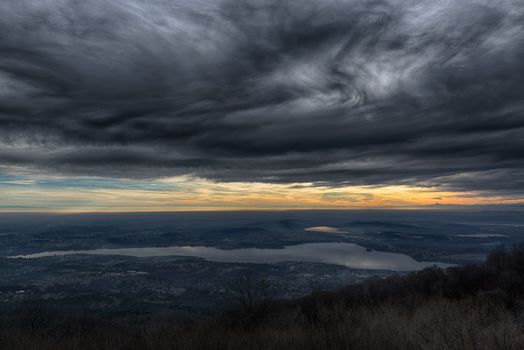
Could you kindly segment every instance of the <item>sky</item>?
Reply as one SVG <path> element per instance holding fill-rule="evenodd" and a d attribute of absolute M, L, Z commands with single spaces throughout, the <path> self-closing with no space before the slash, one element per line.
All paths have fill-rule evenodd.
<path fill-rule="evenodd" d="M 4 0 L 0 2 L 0 206 L 0 211 L 51 211 L 55 212 L 284 209 L 465 206 L 524 204 L 524 3 L 520 0 L 86 0 Z"/>

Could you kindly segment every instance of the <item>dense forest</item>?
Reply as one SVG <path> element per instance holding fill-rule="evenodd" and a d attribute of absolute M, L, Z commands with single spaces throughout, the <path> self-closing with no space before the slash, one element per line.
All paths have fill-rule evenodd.
<path fill-rule="evenodd" d="M 2 315 L 0 326 L 0 349 L 18 350 L 33 349 L 43 350 L 62 349 L 94 350 L 243 349 L 311 349 L 430 350 L 445 349 L 468 350 L 511 350 L 524 349 L 524 244 L 507 249 L 501 247 L 494 250 L 483 264 L 442 269 L 429 268 L 403 276 L 396 276 L 385 279 L 373 279 L 332 292 L 319 292 L 298 300 L 273 300 L 268 283 L 247 277 L 240 279 L 233 292 L 238 302 L 237 307 L 212 318 L 188 321 L 177 321 L 154 316 L 144 323 L 117 322 L 98 318 L 90 314 L 46 309 L 33 305 L 25 305 Z"/>

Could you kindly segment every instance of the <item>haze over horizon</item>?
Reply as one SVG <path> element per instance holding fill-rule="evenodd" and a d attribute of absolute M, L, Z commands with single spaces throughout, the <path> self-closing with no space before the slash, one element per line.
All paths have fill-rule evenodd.
<path fill-rule="evenodd" d="M 409 1 L 399 0 L 218 0 L 214 1 L 164 0 L 42 0 L 4 0 L 0 7 L 0 212 L 65 212 L 389 208 L 417 208 L 512 205 L 524 204 L 524 5 L 520 0 Z"/>

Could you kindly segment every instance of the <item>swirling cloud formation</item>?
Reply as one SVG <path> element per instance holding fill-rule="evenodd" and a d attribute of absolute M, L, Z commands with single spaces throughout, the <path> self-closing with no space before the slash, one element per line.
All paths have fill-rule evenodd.
<path fill-rule="evenodd" d="M 3 169 L 28 168 L 59 174 L 76 174 L 123 178 L 153 178 L 178 175 L 191 175 L 221 181 L 249 181 L 283 183 L 310 182 L 326 185 L 431 185 L 453 190 L 471 190 L 520 195 L 524 190 L 524 3 L 520 0 L 374 0 L 230 0 L 220 1 L 174 0 L 5 0 L 0 3 L 0 163 Z"/>

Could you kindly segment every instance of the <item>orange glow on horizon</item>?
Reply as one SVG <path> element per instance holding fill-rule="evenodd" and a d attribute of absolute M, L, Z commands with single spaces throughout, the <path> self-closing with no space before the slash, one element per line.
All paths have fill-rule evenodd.
<path fill-rule="evenodd" d="M 8 211 L 84 212 L 196 211 L 253 210 L 334 209 L 381 208 L 422 208 L 437 205 L 478 205 L 517 204 L 524 203 L 524 198 L 511 198 L 500 196 L 488 196 L 473 192 L 450 192 L 432 188 L 405 186 L 353 186 L 339 187 L 317 186 L 310 184 L 278 184 L 256 183 L 220 183 L 198 178 L 179 177 L 154 181 L 161 189 L 109 188 L 40 188 L 32 186 L 3 189 L 3 198 L 9 198 L 9 204 L 13 209 L 6 207 L 0 210 L 4 212 Z"/>

